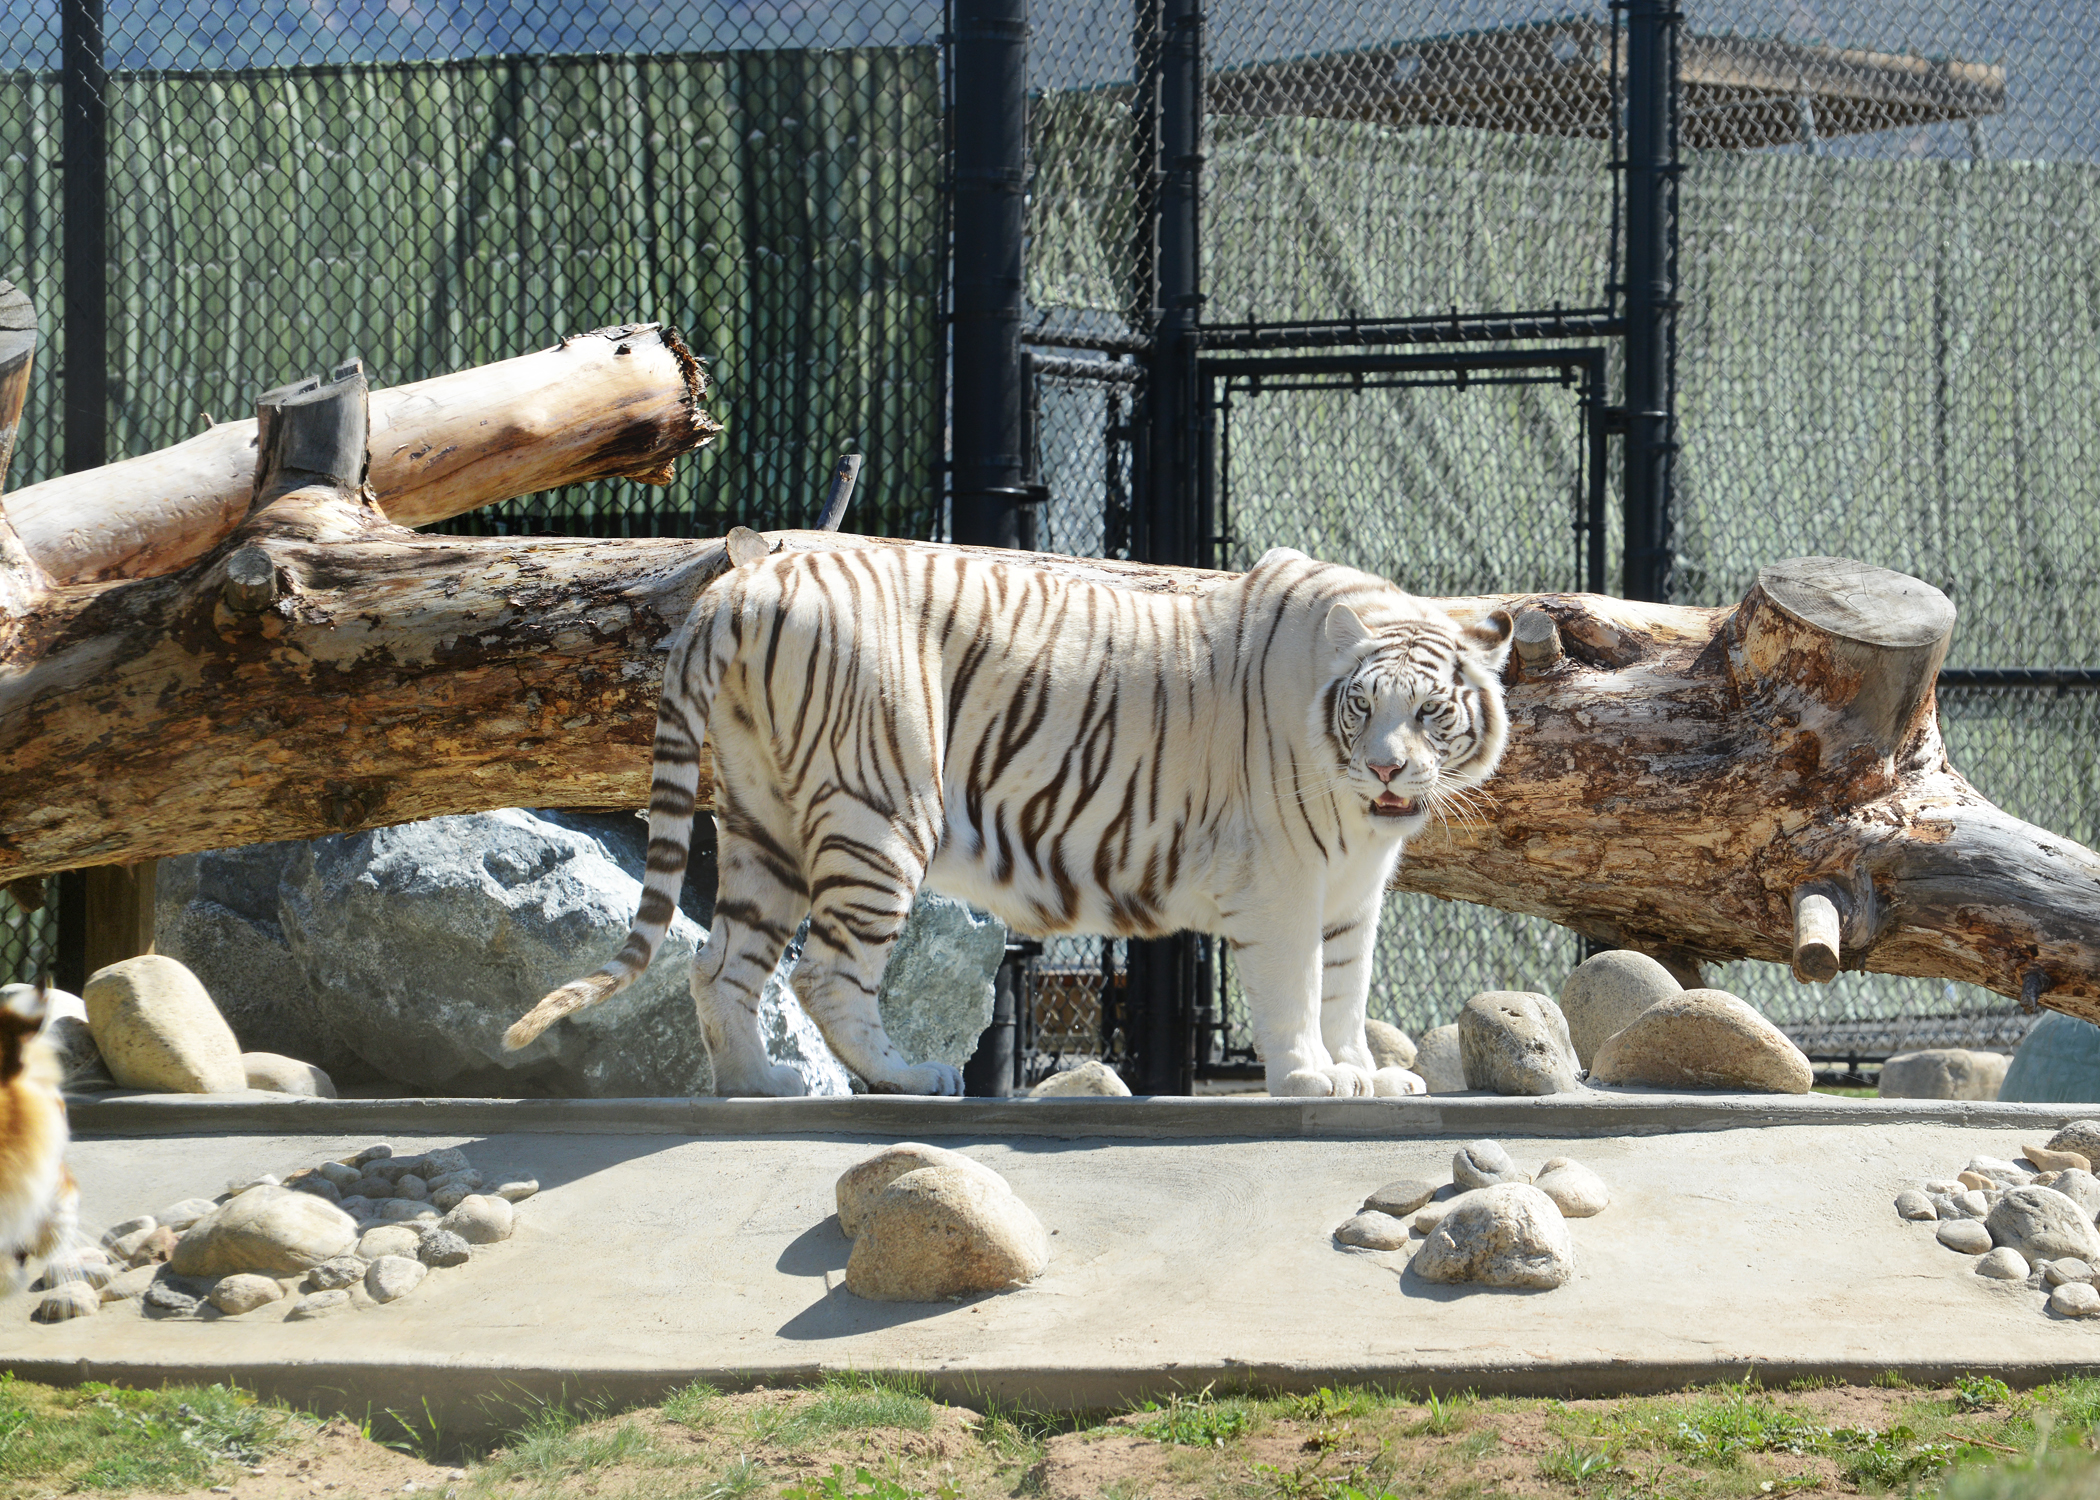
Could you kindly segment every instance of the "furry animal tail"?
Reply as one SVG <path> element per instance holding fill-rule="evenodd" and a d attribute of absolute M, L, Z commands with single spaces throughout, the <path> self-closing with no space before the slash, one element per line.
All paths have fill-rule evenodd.
<path fill-rule="evenodd" d="M 637 914 L 620 953 L 597 972 L 552 991 L 507 1030 L 503 1041 L 507 1051 L 522 1049 L 561 1018 L 611 999 L 648 968 L 674 917 L 688 861 L 698 785 L 700 749 L 705 735 L 708 694 L 687 683 L 688 666 L 706 667 L 705 629 L 685 634 L 674 647 L 667 669 L 654 742 L 646 873 Z"/>
<path fill-rule="evenodd" d="M 47 1012 L 47 983 L 40 980 L 33 991 L 16 991 L 0 1007 L 0 1255 L 7 1257 L 7 1281 L 18 1286 L 27 1260 L 67 1249 L 76 1237 L 77 1190 L 63 1161 L 69 1135 L 63 1100 L 61 1068 L 56 1052 L 40 1031 Z"/>

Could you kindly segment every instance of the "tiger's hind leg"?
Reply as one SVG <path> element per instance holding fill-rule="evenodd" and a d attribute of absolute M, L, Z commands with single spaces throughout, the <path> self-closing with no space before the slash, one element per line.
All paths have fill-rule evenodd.
<path fill-rule="evenodd" d="M 911 1063 L 896 1050 L 883 1026 L 877 1003 L 880 983 L 895 942 L 907 923 L 932 845 L 932 830 L 900 827 L 871 813 L 857 818 L 833 817 L 816 843 L 809 933 L 792 981 L 798 995 L 834 1053 L 876 1093 L 954 1096 L 962 1092 L 960 1070 L 940 1062 Z"/>
<path fill-rule="evenodd" d="M 722 818 L 718 849 L 718 891 L 712 930 L 691 964 L 690 988 L 713 1068 L 716 1094 L 732 1097 L 801 1095 L 806 1090 L 801 1074 L 791 1066 L 773 1063 L 766 1052 L 759 1014 L 762 992 L 808 907 L 807 892 L 763 830 L 738 831 L 735 818 Z"/>

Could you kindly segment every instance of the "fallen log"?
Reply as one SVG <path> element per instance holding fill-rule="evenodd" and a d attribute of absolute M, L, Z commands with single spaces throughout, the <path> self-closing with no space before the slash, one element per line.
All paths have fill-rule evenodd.
<path fill-rule="evenodd" d="M 556 348 L 371 394 L 371 486 L 386 517 L 406 527 L 424 526 L 505 499 L 610 476 L 668 484 L 675 457 L 711 439 L 718 427 L 702 406 L 705 373 L 674 331 L 652 324 L 610 327 L 565 339 Z M 10 515 L 27 549 L 57 583 L 78 583 L 161 576 L 188 566 L 223 540 L 248 513 L 257 464 L 257 423 L 251 419 L 220 422 L 180 445 L 25 487 L 7 501 Z"/>
<path fill-rule="evenodd" d="M 0 598 L 27 598 L 0 661 L 0 878 L 515 805 L 641 806 L 663 653 L 698 592 L 730 559 L 725 541 L 466 539 L 418 534 L 392 523 L 358 488 L 363 380 L 355 370 L 266 402 L 263 475 L 235 532 L 179 574 L 54 588 L 0 526 Z M 1509 681 L 1512 745 L 1476 820 L 1430 831 L 1410 846 L 1400 887 L 1546 917 L 1603 940 L 1691 960 L 1762 957 L 1820 979 L 1840 967 L 1958 979 L 2100 1020 L 2100 856 L 1993 808 L 1948 765 L 1931 698 L 1954 611 L 1929 585 L 1857 563 L 1811 558 L 1768 567 L 1739 607 L 1685 608 L 1552 593 L 1440 601 L 1465 620 L 1508 608 L 1519 616 Z M 1145 590 L 1200 591 L 1224 574 L 1035 555 L 1030 563 Z M 789 548 L 932 545 L 787 531 L 766 540 Z"/>

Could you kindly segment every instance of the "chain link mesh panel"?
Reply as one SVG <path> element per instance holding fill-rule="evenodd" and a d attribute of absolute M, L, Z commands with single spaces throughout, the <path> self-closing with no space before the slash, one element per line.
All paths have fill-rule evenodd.
<path fill-rule="evenodd" d="M 271 15 L 197 1 L 192 7 L 111 8 L 107 23 L 110 457 L 135 454 L 188 437 L 203 415 L 244 416 L 259 389 L 359 356 L 378 385 L 398 384 L 543 348 L 568 334 L 623 321 L 667 321 L 709 362 L 726 434 L 663 490 L 607 481 L 491 508 L 448 524 L 457 530 L 716 535 L 730 524 L 808 524 L 840 451 L 866 454 L 854 524 L 867 533 L 930 535 L 938 508 L 944 423 L 944 137 L 939 5 L 866 4 L 817 10 L 690 4 L 610 17 L 590 7 L 325 7 Z M 0 251 L 0 271 L 36 298 L 46 338 L 11 482 L 18 487 L 60 471 L 57 382 L 64 365 L 56 7 L 46 0 L 0 48 Z"/>

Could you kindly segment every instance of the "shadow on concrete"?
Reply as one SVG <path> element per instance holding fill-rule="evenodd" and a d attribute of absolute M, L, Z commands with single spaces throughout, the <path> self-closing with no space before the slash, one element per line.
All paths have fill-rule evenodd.
<path fill-rule="evenodd" d="M 1448 1284 L 1428 1281 L 1417 1273 L 1411 1263 L 1399 1274 L 1398 1283 L 1403 1295 L 1428 1302 L 1449 1303 L 1480 1296 L 1507 1296 L 1526 1297 L 1540 1295 L 1555 1289 L 1550 1288 L 1497 1287 L 1476 1283 Z"/>
<path fill-rule="evenodd" d="M 969 1303 L 921 1303 L 877 1302 L 858 1297 L 840 1286 L 781 1326 L 775 1335 L 779 1338 L 800 1341 L 835 1339 L 879 1331 L 960 1311 Z"/>
<path fill-rule="evenodd" d="M 835 1213 L 800 1235 L 786 1246 L 776 1261 L 776 1269 L 788 1275 L 801 1276 L 821 1276 L 828 1272 L 843 1271 L 850 1256 L 851 1242 L 844 1234 Z"/>

